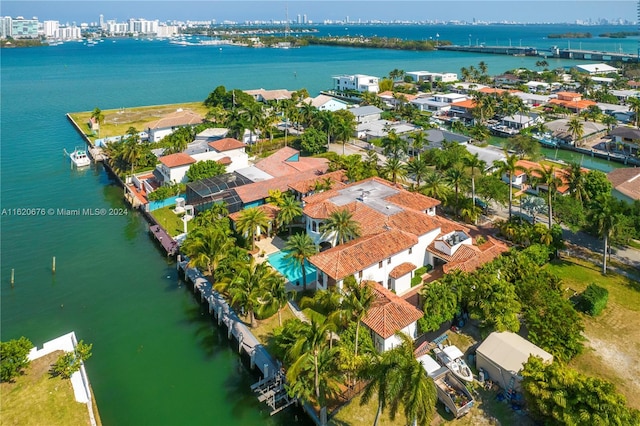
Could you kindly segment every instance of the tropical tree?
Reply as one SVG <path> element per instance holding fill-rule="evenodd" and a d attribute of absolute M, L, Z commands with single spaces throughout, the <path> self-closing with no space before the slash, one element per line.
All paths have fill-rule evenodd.
<path fill-rule="evenodd" d="M 289 235 L 291 235 L 291 225 L 295 220 L 296 218 L 301 217 L 303 212 L 301 203 L 292 196 L 288 195 L 283 197 L 282 201 L 279 206 L 280 210 L 278 213 L 277 219 L 278 223 L 282 225 L 288 225 Z"/>
<path fill-rule="evenodd" d="M 568 167 L 563 172 L 568 182 L 569 191 L 569 195 L 579 201 L 581 205 L 584 205 L 584 201 L 588 201 L 588 195 L 586 189 L 586 182 L 585 175 L 580 164 L 575 162 L 569 162 Z"/>
<path fill-rule="evenodd" d="M 537 215 L 543 212 L 547 206 L 545 202 L 542 198 L 533 195 L 529 195 L 522 198 L 521 203 L 522 209 L 529 213 L 532 217 L 532 224 L 536 225 L 536 219 Z"/>
<path fill-rule="evenodd" d="M 319 228 L 322 233 L 322 239 L 335 242 L 333 245 L 339 245 L 354 239 L 361 235 L 361 231 L 359 223 L 353 219 L 352 213 L 348 209 L 338 210 L 331 213 L 324 224 Z"/>
<path fill-rule="evenodd" d="M 509 180 L 509 220 L 512 216 L 513 187 L 513 177 L 517 171 L 523 171 L 523 168 L 518 165 L 517 163 L 519 159 L 516 154 L 509 155 L 505 150 L 505 158 L 502 162 L 498 167 L 498 172 L 501 174 L 505 174 Z"/>
<path fill-rule="evenodd" d="M 438 330 L 443 323 L 453 319 L 459 308 L 459 296 L 453 287 L 446 283 L 439 280 L 427 284 L 421 289 L 420 293 L 423 304 L 424 315 L 418 322 L 421 332 L 428 332 Z"/>
<path fill-rule="evenodd" d="M 350 315 L 356 325 L 355 344 L 354 356 L 358 357 L 358 339 L 361 320 L 365 317 L 375 301 L 375 295 L 371 283 L 367 282 L 361 283 L 357 283 L 355 279 L 349 281 L 345 280 L 346 288 L 344 292 L 344 298 L 343 302 L 344 308 Z"/>
<path fill-rule="evenodd" d="M 98 122 L 99 124 L 103 124 L 105 116 L 104 115 L 100 109 L 101 108 L 96 107 L 92 112 L 91 117 L 92 118 Z"/>
<path fill-rule="evenodd" d="M 556 170 L 554 165 L 544 166 L 546 165 L 541 165 L 541 167 L 535 171 L 536 175 L 534 181 L 539 185 L 541 184 L 547 186 L 547 197 L 548 219 L 548 225 L 550 229 L 553 221 L 552 216 L 552 200 L 557 192 L 557 188 L 561 186 L 563 182 L 557 175 Z"/>
<path fill-rule="evenodd" d="M 620 222 L 620 217 L 617 211 L 617 204 L 615 198 L 610 195 L 601 195 L 596 198 L 597 208 L 590 209 L 588 215 L 588 219 L 595 228 L 598 234 L 603 240 L 603 274 L 607 274 L 607 254 L 610 247 L 610 239 L 613 233 L 615 233 Z"/>
<path fill-rule="evenodd" d="M 404 181 L 407 173 L 407 169 L 400 159 L 394 156 L 390 156 L 381 170 L 386 179 L 390 180 L 391 182 L 395 184 L 399 181 Z"/>
<path fill-rule="evenodd" d="M 405 167 L 407 174 L 413 178 L 416 182 L 416 186 L 419 188 L 422 181 L 430 169 L 426 162 L 418 157 L 414 157 L 409 160 Z"/>
<path fill-rule="evenodd" d="M 459 215 L 459 192 L 461 188 L 466 186 L 467 182 L 467 177 L 465 173 L 463 168 L 458 166 L 450 168 L 446 171 L 445 176 L 446 181 L 453 186 L 454 190 L 455 199 L 454 210 L 456 215 Z"/>
<path fill-rule="evenodd" d="M 425 133 L 421 130 L 411 135 L 411 139 L 412 141 L 411 145 L 412 155 L 417 155 L 418 159 L 420 159 L 420 155 L 423 149 L 427 146 L 429 142 L 426 138 Z"/>
<path fill-rule="evenodd" d="M 583 123 L 576 117 L 572 117 L 569 121 L 567 125 L 568 129 L 572 136 L 575 143 L 577 147 L 579 145 L 579 141 L 582 137 L 584 133 L 584 128 Z"/>
<path fill-rule="evenodd" d="M 306 263 L 309 258 L 318 252 L 318 248 L 309 235 L 305 233 L 302 233 L 290 236 L 283 250 L 286 252 L 285 258 L 296 264 L 301 268 L 303 284 L 303 289 L 306 290 L 307 279 L 306 276 Z"/>
<path fill-rule="evenodd" d="M 51 368 L 51 373 L 55 376 L 59 375 L 63 378 L 68 379 L 76 372 L 80 370 L 82 364 L 92 356 L 91 350 L 92 348 L 92 344 L 86 344 L 81 339 L 74 348 L 74 350 L 69 352 L 65 352 L 61 355 L 58 358 Z"/>
<path fill-rule="evenodd" d="M 470 169 L 470 174 L 472 186 L 472 197 L 473 203 L 475 206 L 475 183 L 476 171 L 483 172 L 486 167 L 486 162 L 480 159 L 478 153 L 470 156 L 464 157 L 463 161 L 464 165 Z"/>
<path fill-rule="evenodd" d="M 331 111 L 323 110 L 317 115 L 320 122 L 320 129 L 326 134 L 327 140 L 327 149 L 329 149 L 330 143 L 332 138 L 336 133 L 339 123 L 337 116 Z"/>
<path fill-rule="evenodd" d="M 269 276 L 269 278 L 261 283 L 262 292 L 258 299 L 259 305 L 256 311 L 261 317 L 263 317 L 277 310 L 279 326 L 282 326 L 281 312 L 283 307 L 286 306 L 289 300 L 292 296 L 293 291 L 287 291 L 285 281 L 283 277 L 279 275 L 275 275 L 275 277 Z"/>
<path fill-rule="evenodd" d="M 231 238 L 229 229 L 222 224 L 217 226 L 211 226 L 199 227 L 188 235 L 181 247 L 181 251 L 189 258 L 189 262 L 188 266 L 202 269 L 206 269 L 209 276 L 214 277 L 215 272 L 220 263 L 226 256 L 229 249 L 234 246 L 235 240 Z"/>
<path fill-rule="evenodd" d="M 400 344 L 378 356 L 374 357 L 363 369 L 361 374 L 368 382 L 364 389 L 361 400 L 362 405 L 367 404 L 376 391 L 378 406 L 374 422 L 374 426 L 378 424 L 381 415 L 389 406 L 389 416 L 393 421 L 401 405 L 406 418 L 421 426 L 429 424 L 434 412 L 437 399 L 436 389 L 433 380 L 425 374 L 423 366 L 414 356 L 412 339 L 399 331 L 395 336 L 400 340 Z"/>
<path fill-rule="evenodd" d="M 629 97 L 627 100 L 630 110 L 634 113 L 635 121 L 635 125 L 638 129 L 638 125 L 640 118 L 640 98 L 636 97 Z"/>
<path fill-rule="evenodd" d="M 384 154 L 388 157 L 399 158 L 405 156 L 408 150 L 408 142 L 403 138 L 398 135 L 394 130 L 390 130 L 388 134 L 382 141 L 383 150 Z"/>
<path fill-rule="evenodd" d="M 251 250 L 255 250 L 255 235 L 258 233 L 266 233 L 269 225 L 269 220 L 265 212 L 261 208 L 256 207 L 243 210 L 238 217 L 236 221 L 236 228 L 239 232 L 247 237 L 251 243 Z"/>
<path fill-rule="evenodd" d="M 451 191 L 449 186 L 448 186 L 447 182 L 442 174 L 434 171 L 430 171 L 426 173 L 424 180 L 424 184 L 420 191 L 424 195 L 437 199 L 441 201 L 446 201 Z"/>
<path fill-rule="evenodd" d="M 261 307 L 261 301 L 266 288 L 272 288 L 279 285 L 273 281 L 283 280 L 267 262 L 257 263 L 253 257 L 249 262 L 244 262 L 239 265 L 234 275 L 230 277 L 227 290 L 231 298 L 231 302 L 234 306 L 238 306 L 245 314 L 248 317 L 251 328 L 255 326 L 255 311 Z"/>
<path fill-rule="evenodd" d="M 310 370 L 309 366 L 312 365 L 313 379 L 313 388 L 316 401 L 323 407 L 325 402 L 325 395 L 321 394 L 320 382 L 321 368 L 319 361 L 321 352 L 325 349 L 329 334 L 332 330 L 332 325 L 327 322 L 320 322 L 315 318 L 311 318 L 310 322 L 300 326 L 299 332 L 296 337 L 295 343 L 289 348 L 288 354 L 289 358 L 295 360 L 287 372 L 287 380 L 292 384 L 292 388 L 295 389 L 295 384 L 300 378 L 301 372 Z"/>
<path fill-rule="evenodd" d="M 23 336 L 19 338 L 6 341 L 0 342 L 0 381 L 5 382 L 11 382 L 16 377 L 21 374 L 23 370 L 29 366 L 30 362 L 28 358 L 29 353 L 33 347 L 32 342 L 27 338 Z"/>

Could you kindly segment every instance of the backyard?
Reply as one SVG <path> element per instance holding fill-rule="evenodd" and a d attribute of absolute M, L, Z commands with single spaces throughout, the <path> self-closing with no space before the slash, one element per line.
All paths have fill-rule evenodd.
<path fill-rule="evenodd" d="M 156 219 L 157 223 L 165 229 L 170 236 L 175 238 L 178 235 L 184 233 L 184 224 L 182 218 L 183 215 L 178 215 L 173 212 L 175 205 L 174 205 L 151 211 L 152 216 Z M 187 230 L 191 231 L 194 225 L 192 220 L 187 223 Z"/>
<path fill-rule="evenodd" d="M 76 402 L 70 380 L 50 376 L 49 371 L 51 366 L 62 352 L 58 351 L 32 361 L 29 367 L 25 370 L 25 374 L 17 377 L 14 383 L 0 383 L 0 394 L 1 398 L 0 411 L 1 424 L 36 426 L 45 424 L 53 426 L 58 425 L 64 426 L 89 424 L 89 415 L 86 404 Z M 94 414 L 97 424 L 101 425 L 100 418 L 94 404 Z"/>

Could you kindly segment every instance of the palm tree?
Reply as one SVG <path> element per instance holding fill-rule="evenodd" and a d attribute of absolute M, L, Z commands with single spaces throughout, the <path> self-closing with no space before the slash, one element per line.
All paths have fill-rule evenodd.
<path fill-rule="evenodd" d="M 567 179 L 569 188 L 569 193 L 572 197 L 576 199 L 583 205 L 584 201 L 588 201 L 588 194 L 586 190 L 586 180 L 580 164 L 575 162 L 569 162 L 569 167 L 564 170 L 564 173 Z"/>
<path fill-rule="evenodd" d="M 408 149 L 408 145 L 407 141 L 399 136 L 394 130 L 390 130 L 385 138 L 383 138 L 382 142 L 384 153 L 387 157 L 399 158 L 406 155 Z"/>
<path fill-rule="evenodd" d="M 355 347 L 354 356 L 357 358 L 358 354 L 359 330 L 361 321 L 367 314 L 376 299 L 375 295 L 371 286 L 368 282 L 362 283 L 357 283 L 354 279 L 346 282 L 347 286 L 345 293 L 343 302 L 345 310 L 350 313 L 351 317 L 356 324 Z"/>
<path fill-rule="evenodd" d="M 284 257 L 300 266 L 302 274 L 303 286 L 303 290 L 306 290 L 306 284 L 307 284 L 305 264 L 309 258 L 318 252 L 318 248 L 309 235 L 302 233 L 291 236 L 288 240 L 284 248 L 287 253 Z"/>
<path fill-rule="evenodd" d="M 547 166 L 543 165 L 534 171 L 539 175 L 533 179 L 538 183 L 547 186 L 547 197 L 548 219 L 549 230 L 552 225 L 552 198 L 554 197 L 558 187 L 562 185 L 562 180 L 557 176 L 555 166 L 553 165 Z"/>
<path fill-rule="evenodd" d="M 236 228 L 239 232 L 247 237 L 251 242 L 251 250 L 255 250 L 255 237 L 256 233 L 266 233 L 269 224 L 269 220 L 265 212 L 259 208 L 255 207 L 253 208 L 246 209 L 241 212 L 236 221 Z"/>
<path fill-rule="evenodd" d="M 536 218 L 539 213 L 543 212 L 546 206 L 544 200 L 539 197 L 530 195 L 522 198 L 521 205 L 522 209 L 528 212 L 532 217 L 532 224 L 535 225 L 536 223 Z"/>
<path fill-rule="evenodd" d="M 296 200 L 293 196 L 287 195 L 289 196 L 284 196 L 280 204 L 280 210 L 278 214 L 277 220 L 280 224 L 284 225 L 288 225 L 289 235 L 291 235 L 291 225 L 293 221 L 297 218 L 302 216 L 303 210 L 300 202 Z"/>
<path fill-rule="evenodd" d="M 512 216 L 513 187 L 513 176 L 516 172 L 524 170 L 523 168 L 517 165 L 519 159 L 516 154 L 509 155 L 506 151 L 505 153 L 505 159 L 499 166 L 498 172 L 501 174 L 506 174 L 509 180 L 509 220 Z"/>
<path fill-rule="evenodd" d="M 634 113 L 635 121 L 635 125 L 638 129 L 638 125 L 640 116 L 640 98 L 636 97 L 629 97 L 627 100 L 630 110 Z"/>
<path fill-rule="evenodd" d="M 424 180 L 424 185 L 421 189 L 420 192 L 425 195 L 439 200 L 445 203 L 450 193 L 450 189 L 442 174 L 432 170 L 426 173 Z"/>
<path fill-rule="evenodd" d="M 384 176 L 389 180 L 395 184 L 399 181 L 404 181 L 407 173 L 407 169 L 400 159 L 394 156 L 390 156 L 392 157 L 388 157 L 386 162 L 382 169 Z"/>
<path fill-rule="evenodd" d="M 406 164 L 406 172 L 416 181 L 416 185 L 419 189 L 421 182 L 424 178 L 430 169 L 426 162 L 418 157 L 414 157 Z"/>
<path fill-rule="evenodd" d="M 330 238 L 336 242 L 332 245 L 338 245 L 354 239 L 360 236 L 361 232 L 359 223 L 352 218 L 352 214 L 348 209 L 338 210 L 331 213 L 324 224 L 319 228 L 322 233 L 322 239 L 327 240 Z"/>
<path fill-rule="evenodd" d="M 603 252 L 603 274 L 607 274 L 607 254 L 610 244 L 609 242 L 611 235 L 615 233 L 620 223 L 620 217 L 616 210 L 617 210 L 616 201 L 611 195 L 602 195 L 595 199 L 598 206 L 598 208 L 591 209 L 588 216 L 589 220 L 595 227 L 599 235 L 603 240 L 604 251 Z"/>
<path fill-rule="evenodd" d="M 610 115 L 606 114 L 602 116 L 601 122 L 606 125 L 608 130 L 610 131 L 612 127 L 613 126 L 617 124 L 617 119 Z"/>
<path fill-rule="evenodd" d="M 361 405 L 367 404 L 376 390 L 378 395 L 378 408 L 374 422 L 374 426 L 378 424 L 380 416 L 387 406 L 391 409 L 389 415 L 392 421 L 401 405 L 407 419 L 422 426 L 429 424 L 434 413 L 437 400 L 436 388 L 433 380 L 426 375 L 422 363 L 417 360 L 414 355 L 412 339 L 400 332 L 395 334 L 401 344 L 373 359 L 363 370 L 361 375 L 370 382 L 365 386 L 362 396 Z"/>
<path fill-rule="evenodd" d="M 574 117 L 569 120 L 568 125 L 568 130 L 572 135 L 575 145 L 577 146 L 579 145 L 579 141 L 582 137 L 584 133 L 584 129 L 583 124 L 577 117 Z"/>
<path fill-rule="evenodd" d="M 456 216 L 458 215 L 459 203 L 459 195 L 460 187 L 466 185 L 467 181 L 467 177 L 464 172 L 463 168 L 459 166 L 454 167 L 450 168 L 446 171 L 445 176 L 446 181 L 452 185 L 454 189 L 455 198 L 455 202 L 454 209 Z"/>
<path fill-rule="evenodd" d="M 281 312 L 282 308 L 286 305 L 293 292 L 286 290 L 286 284 L 284 278 L 278 275 L 277 276 L 262 283 L 263 294 L 258 298 L 259 306 L 257 311 L 260 316 L 263 317 L 265 313 L 270 313 L 277 309 L 279 326 L 282 326 Z"/>
<path fill-rule="evenodd" d="M 421 130 L 411 135 L 412 142 L 411 146 L 412 154 L 415 155 L 417 154 L 418 159 L 420 159 L 420 155 L 422 150 L 427 146 L 429 142 L 426 138 L 425 133 Z"/>
<path fill-rule="evenodd" d="M 459 134 L 463 134 L 466 128 L 465 124 L 461 121 L 457 120 L 458 121 L 453 121 L 451 124 L 451 131 Z"/>
<path fill-rule="evenodd" d="M 93 111 L 91 115 L 91 118 L 95 119 L 99 124 L 103 124 L 105 116 L 104 115 L 100 109 L 101 108 L 96 107 Z"/>
<path fill-rule="evenodd" d="M 473 205 L 475 205 L 475 180 L 476 170 L 481 172 L 485 170 L 486 164 L 484 160 L 479 159 L 479 155 L 478 153 L 464 158 L 463 162 L 466 167 L 470 168 L 471 181 L 472 185 L 472 195 Z"/>
<path fill-rule="evenodd" d="M 205 268 L 209 276 L 213 278 L 220 263 L 225 257 L 228 250 L 234 246 L 235 240 L 230 238 L 228 229 L 221 226 L 208 226 L 198 228 L 193 232 L 189 233 L 182 245 L 181 250 L 185 255 L 189 257 L 189 267 Z"/>
<path fill-rule="evenodd" d="M 319 121 L 320 119 L 321 128 L 327 135 L 327 149 L 329 149 L 331 139 L 335 134 L 337 130 L 338 126 L 338 121 L 337 116 L 330 111 L 324 110 L 318 114 Z"/>
<path fill-rule="evenodd" d="M 319 378 L 320 374 L 318 362 L 321 350 L 325 347 L 332 325 L 326 321 L 320 322 L 314 317 L 312 317 L 310 323 L 305 323 L 306 325 L 302 326 L 299 334 L 295 342 L 290 349 L 288 356 L 295 360 L 287 373 L 287 379 L 290 381 L 296 381 L 299 372 L 303 371 L 310 358 L 313 366 L 314 388 L 314 392 L 316 400 L 322 407 L 323 399 L 320 392 L 320 382 Z"/>
<path fill-rule="evenodd" d="M 260 308 L 261 304 L 261 300 L 266 288 L 272 288 L 279 285 L 273 281 L 283 280 L 267 262 L 257 263 L 253 257 L 249 262 L 242 264 L 231 278 L 228 284 L 228 292 L 231 297 L 231 303 L 241 308 L 248 317 L 251 327 L 255 327 L 255 310 Z"/>

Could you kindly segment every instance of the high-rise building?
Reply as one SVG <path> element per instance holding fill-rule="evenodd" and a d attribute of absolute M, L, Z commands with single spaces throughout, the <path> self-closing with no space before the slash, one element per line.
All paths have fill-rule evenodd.
<path fill-rule="evenodd" d="M 100 14 L 99 17 L 99 25 L 101 29 L 104 29 L 104 18 L 103 14 Z"/>
<path fill-rule="evenodd" d="M 5 17 L 0 17 L 0 38 L 4 39 L 12 36 L 11 29 L 12 31 L 12 18 L 7 16 Z"/>
<path fill-rule="evenodd" d="M 58 37 L 58 31 L 60 26 L 58 21 L 57 21 L 48 20 L 43 22 L 43 26 L 44 36 L 48 38 L 54 38 Z"/>
<path fill-rule="evenodd" d="M 14 38 L 38 38 L 38 32 L 39 22 L 37 17 L 33 17 L 32 19 L 26 19 L 22 17 L 18 17 L 13 19 L 11 23 L 11 36 Z"/>

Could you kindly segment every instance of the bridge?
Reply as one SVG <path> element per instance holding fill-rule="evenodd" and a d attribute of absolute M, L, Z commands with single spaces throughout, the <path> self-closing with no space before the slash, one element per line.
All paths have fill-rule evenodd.
<path fill-rule="evenodd" d="M 517 56 L 537 56 L 538 54 L 536 47 L 510 46 L 496 46 L 474 45 L 463 46 L 461 45 L 446 45 L 437 47 L 438 50 L 451 51 L 465 52 L 485 54 L 497 54 Z"/>
<path fill-rule="evenodd" d="M 638 54 L 619 52 L 612 52 L 589 50 L 575 49 L 567 48 L 561 49 L 555 46 L 549 50 L 550 54 L 548 55 L 556 58 L 582 60 L 597 61 L 605 62 L 606 61 L 617 61 L 638 62 Z M 546 52 L 541 54 L 545 56 Z"/>

